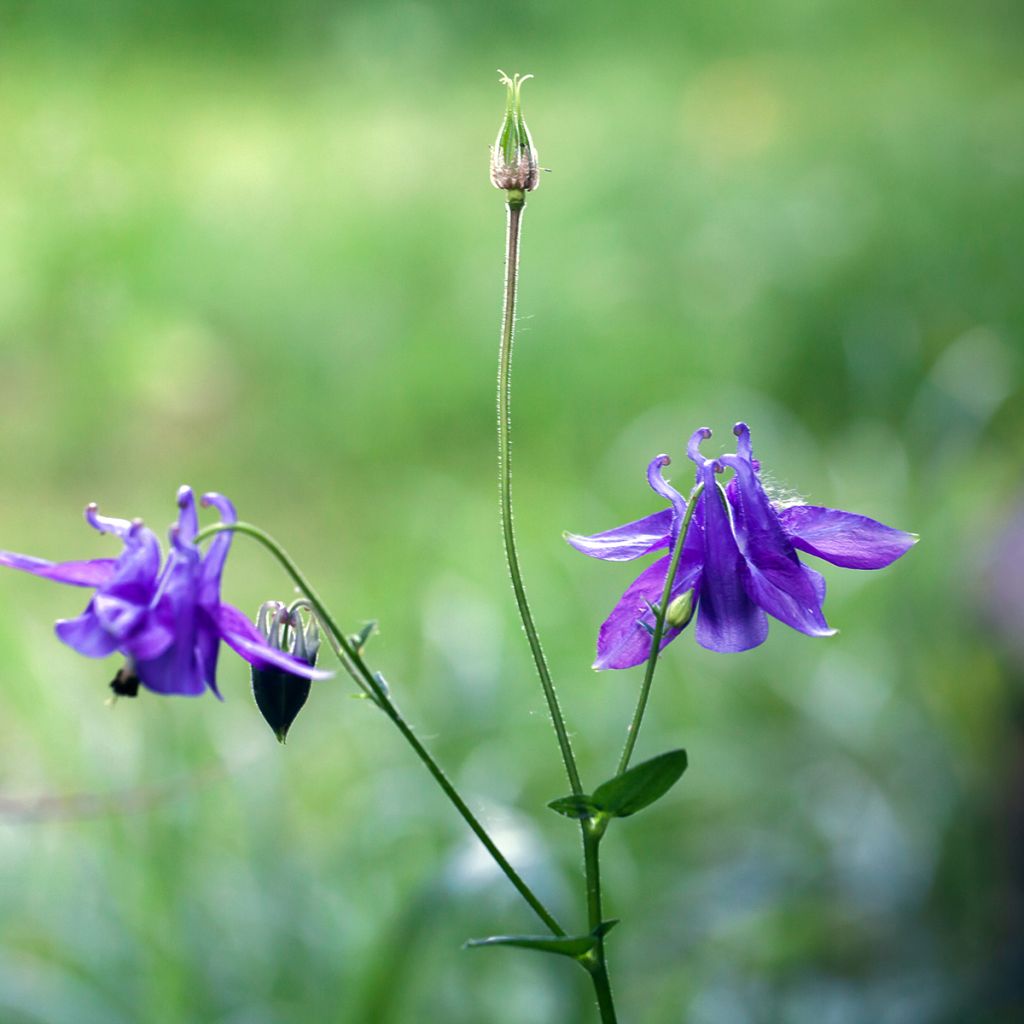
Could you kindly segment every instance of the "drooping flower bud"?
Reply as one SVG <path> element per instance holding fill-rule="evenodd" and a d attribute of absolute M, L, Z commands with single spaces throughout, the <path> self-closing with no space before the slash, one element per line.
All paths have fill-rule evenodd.
<path fill-rule="evenodd" d="M 284 743 L 289 729 L 308 698 L 311 687 L 310 680 L 272 665 L 259 666 L 253 664 L 251 673 L 254 699 L 260 711 L 280 742 Z M 308 623 L 304 626 L 299 608 L 309 608 L 305 602 L 297 602 L 289 608 L 277 601 L 268 601 L 260 608 L 256 624 L 259 631 L 265 636 L 270 647 L 290 654 L 295 658 L 311 666 L 315 665 L 320 639 L 319 629 L 315 617 L 310 615 Z"/>
<path fill-rule="evenodd" d="M 517 199 L 521 202 L 523 197 L 515 194 L 535 190 L 539 184 L 539 170 L 538 155 L 522 114 L 521 103 L 521 85 L 533 75 L 522 76 L 515 74 L 511 78 L 499 70 L 500 82 L 507 87 L 506 112 L 491 154 L 491 180 L 495 187 L 510 192 L 509 201 Z"/>

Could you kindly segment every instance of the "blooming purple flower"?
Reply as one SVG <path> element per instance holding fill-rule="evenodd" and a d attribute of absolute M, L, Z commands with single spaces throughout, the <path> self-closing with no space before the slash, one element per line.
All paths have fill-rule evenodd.
<path fill-rule="evenodd" d="M 710 460 L 700 455 L 700 443 L 712 434 L 706 427 L 695 432 L 688 445 L 688 457 L 696 464 L 698 493 L 685 536 L 681 538 L 688 502 L 661 475 L 670 458 L 661 454 L 650 463 L 647 474 L 650 487 L 670 504 L 667 509 L 594 536 L 565 535 L 571 546 L 592 557 L 615 561 L 629 560 L 667 548 L 668 553 L 641 573 L 627 589 L 599 631 L 595 669 L 625 669 L 646 661 L 650 654 L 655 616 L 676 544 L 683 543 L 668 602 L 697 609 L 696 639 L 705 648 L 720 652 L 738 652 L 758 646 L 767 638 L 768 614 L 811 637 L 834 634 L 821 612 L 826 589 L 822 575 L 799 561 L 798 549 L 847 568 L 876 569 L 889 565 L 916 543 L 917 537 L 854 513 L 810 505 L 783 506 L 771 501 L 762 486 L 746 423 L 734 426 L 738 452 Z M 676 626 L 668 615 L 661 648 L 683 631 L 691 616 Z M 717 484 L 716 474 L 731 468 L 735 474 L 724 489 Z"/>
<path fill-rule="evenodd" d="M 130 521 L 99 515 L 96 505 L 88 505 L 84 517 L 98 532 L 115 534 L 125 545 L 119 557 L 59 563 L 0 550 L 0 564 L 64 583 L 96 589 L 85 610 L 76 618 L 58 621 L 54 629 L 61 640 L 84 656 L 99 658 L 120 651 L 128 661 L 115 683 L 116 692 L 130 692 L 136 681 L 156 693 L 199 696 L 209 687 L 218 697 L 216 670 L 221 639 L 252 664 L 262 667 L 273 665 L 312 679 L 330 676 L 271 646 L 241 611 L 220 601 L 220 579 L 233 536 L 229 530 L 214 535 L 204 556 L 194 542 L 199 527 L 193 491 L 185 485 L 178 492 L 179 519 L 170 529 L 170 551 L 163 565 L 160 545 L 154 533 L 137 520 Z M 217 493 L 203 495 L 202 504 L 217 509 L 222 523 L 233 524 L 237 520 L 232 502 Z"/>

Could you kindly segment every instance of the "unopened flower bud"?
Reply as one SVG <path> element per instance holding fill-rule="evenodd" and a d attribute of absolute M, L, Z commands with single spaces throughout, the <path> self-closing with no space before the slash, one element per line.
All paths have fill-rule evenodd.
<path fill-rule="evenodd" d="M 280 742 L 284 743 L 289 729 L 308 698 L 311 687 L 311 681 L 274 665 L 253 665 L 251 673 L 254 699 L 260 711 Z M 259 631 L 266 637 L 268 645 L 276 650 L 280 650 L 311 666 L 315 665 L 320 639 L 319 626 L 311 614 L 308 624 L 304 625 L 298 608 L 306 605 L 302 601 L 289 608 L 280 602 L 268 601 L 260 609 L 256 624 Z"/>
<path fill-rule="evenodd" d="M 535 190 L 539 183 L 538 155 L 522 114 L 521 105 L 521 85 L 533 75 L 522 76 L 515 74 L 511 78 L 499 70 L 500 82 L 507 87 L 507 96 L 505 116 L 491 152 L 491 180 L 495 187 L 512 193 L 509 197 L 510 202 L 517 197 L 521 203 L 523 197 L 514 194 Z"/>
<path fill-rule="evenodd" d="M 694 589 L 689 589 L 671 601 L 666 611 L 665 621 L 668 626 L 679 629 L 684 627 L 691 621 L 694 611 Z"/>

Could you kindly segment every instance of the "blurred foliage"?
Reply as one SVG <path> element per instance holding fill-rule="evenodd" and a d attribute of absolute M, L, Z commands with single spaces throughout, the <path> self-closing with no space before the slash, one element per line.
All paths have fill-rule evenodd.
<path fill-rule="evenodd" d="M 58 559 L 111 552 L 77 517 L 85 501 L 162 526 L 181 481 L 231 494 L 244 516 L 280 537 L 351 626 L 382 619 L 370 650 L 405 709 L 531 881 L 567 922 L 583 922 L 575 832 L 543 805 L 566 789 L 501 565 L 491 424 L 504 215 L 486 166 L 503 99 L 493 68 L 534 72 L 524 99 L 547 174 L 526 215 L 516 388 L 518 525 L 526 575 L 587 780 L 608 776 L 640 674 L 590 674 L 594 632 L 633 570 L 587 562 L 561 544 L 560 530 L 594 531 L 654 509 L 642 472 L 654 453 L 672 451 L 684 483 L 683 438 L 706 422 L 724 447 L 741 416 L 775 485 L 922 533 L 919 548 L 884 574 L 827 572 L 835 639 L 815 642 L 779 627 L 756 654 L 718 657 L 681 639 L 664 658 L 638 757 L 685 745 L 692 766 L 676 791 L 606 840 L 607 915 L 625 919 L 608 941 L 623 1019 L 643 1024 L 1009 1022 L 1024 1013 L 1024 723 L 1022 711 L 1024 354 L 1024 98 L 1020 4 L 711 3 L 516 7 L 397 2 L 256 4 L 225 0 L 9 0 L 0 9 L 0 446 L 0 545 Z M 0 576 L 3 709 L 0 726 L 0 1019 L 11 1024 L 338 1021 L 556 1022 L 592 1020 L 583 973 L 525 952 L 458 950 L 465 937 L 534 927 L 385 721 L 335 683 L 319 684 L 282 749 L 250 701 L 244 664 L 224 658 L 225 702 L 143 699 L 102 707 L 116 664 L 87 663 L 54 641 L 49 622 L 80 610 L 79 594 L 12 574 Z M 289 588 L 261 551 L 239 539 L 226 579 L 227 598 L 249 609 Z"/>

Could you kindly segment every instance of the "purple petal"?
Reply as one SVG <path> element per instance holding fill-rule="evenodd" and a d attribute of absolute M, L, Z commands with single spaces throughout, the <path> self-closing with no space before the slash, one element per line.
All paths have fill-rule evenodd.
<path fill-rule="evenodd" d="M 179 515 L 177 524 L 180 540 L 184 543 L 191 543 L 198 530 L 198 520 L 193 491 L 189 486 L 183 485 L 178 489 L 177 502 L 179 509 Z"/>
<path fill-rule="evenodd" d="M 216 679 L 221 637 L 218 624 L 205 608 L 199 608 L 199 615 L 200 622 L 196 637 L 196 651 L 203 677 L 210 688 L 219 699 L 223 699 L 219 690 Z"/>
<path fill-rule="evenodd" d="M 74 619 L 58 620 L 55 625 L 55 632 L 60 640 L 84 656 L 96 658 L 106 657 L 118 649 L 118 641 L 101 626 L 93 612 L 91 604 L 82 614 Z"/>
<path fill-rule="evenodd" d="M 201 696 L 207 688 L 191 642 L 179 640 L 158 657 L 154 659 L 136 660 L 136 672 L 141 683 L 154 692 L 166 695 Z"/>
<path fill-rule="evenodd" d="M 121 641 L 119 648 L 137 661 L 147 661 L 156 659 L 166 651 L 175 642 L 175 633 L 172 625 L 159 620 L 155 614 L 147 614 L 141 625 L 128 637 Z"/>
<path fill-rule="evenodd" d="M 661 600 L 671 556 L 666 555 L 644 570 L 627 589 L 599 631 L 595 669 L 626 669 L 645 662 L 650 657 L 652 634 L 639 623 L 643 622 L 653 628 L 654 616 L 648 605 L 657 605 Z M 700 587 L 701 563 L 699 557 L 695 559 L 684 549 L 670 595 L 670 601 L 689 589 Z M 661 649 L 683 631 L 677 628 L 666 628 L 661 645 Z"/>
<path fill-rule="evenodd" d="M 215 535 L 211 541 L 202 565 L 200 589 L 200 603 L 214 615 L 219 604 L 220 580 L 233 537 L 233 531 L 225 531 Z M 237 521 L 237 514 L 231 501 L 225 497 L 214 492 L 203 494 L 202 501 L 203 506 L 213 506 L 219 511 L 221 524 L 232 525 Z"/>
<path fill-rule="evenodd" d="M 876 569 L 885 567 L 903 555 L 919 540 L 915 535 L 898 530 L 867 517 L 840 510 L 815 506 L 802 505 L 780 509 L 777 517 L 793 546 L 839 566 L 858 569 Z"/>
<path fill-rule="evenodd" d="M 123 539 L 127 537 L 133 525 L 131 521 L 123 519 L 99 515 L 97 503 L 90 503 L 86 508 L 84 514 L 87 522 L 100 533 L 110 533 Z"/>
<path fill-rule="evenodd" d="M 808 574 L 814 571 L 802 565 L 798 565 L 799 582 L 796 582 L 796 574 L 788 574 L 784 586 L 779 586 L 756 567 L 748 564 L 748 574 L 745 582 L 749 594 L 760 607 L 783 623 L 810 636 L 832 636 L 837 631 L 828 626 L 821 609 L 824 594 L 823 587 L 819 587 L 820 573 L 817 581 Z"/>
<path fill-rule="evenodd" d="M 97 621 L 104 630 L 120 642 L 130 636 L 140 625 L 147 615 L 146 607 L 133 600 L 127 600 L 107 593 L 101 592 L 96 595 L 91 605 Z"/>
<path fill-rule="evenodd" d="M 596 535 L 584 536 L 568 533 L 564 534 L 566 541 L 577 550 L 591 557 L 605 560 L 620 561 L 632 560 L 667 546 L 673 518 L 673 509 L 669 508 Z"/>
<path fill-rule="evenodd" d="M 180 526 L 171 527 L 172 550 L 159 580 L 150 610 L 149 629 L 162 627 L 172 634 L 173 642 L 156 658 L 136 657 L 139 680 L 150 689 L 160 693 L 194 696 L 204 692 L 206 684 L 196 649 L 198 614 L 196 599 L 198 583 L 199 553 L 192 545 L 182 540 Z M 125 647 L 132 648 L 129 640 Z"/>
<path fill-rule="evenodd" d="M 657 494 L 670 502 L 680 523 L 686 511 L 687 501 L 663 476 L 662 470 L 671 463 L 670 457 L 662 453 L 649 463 L 647 474 L 648 484 Z"/>
<path fill-rule="evenodd" d="M 704 519 L 703 531 L 704 569 L 699 594 L 699 608 L 696 637 L 701 646 L 720 653 L 739 652 L 761 645 L 767 637 L 768 623 L 763 611 L 752 601 L 744 584 L 749 573 L 732 532 L 732 527 L 714 476 L 714 462 L 708 462 L 700 470 L 705 486 Z"/>
<path fill-rule="evenodd" d="M 284 652 L 271 647 L 245 614 L 231 605 L 221 604 L 218 611 L 218 622 L 222 639 L 244 659 L 258 667 L 272 665 L 296 675 L 311 679 L 323 679 L 332 677 L 334 673 L 314 668 Z"/>
<path fill-rule="evenodd" d="M 149 605 L 159 575 L 162 553 L 155 534 L 139 522 L 134 522 L 125 538 L 125 548 L 117 560 L 115 573 L 103 588 L 108 593 L 143 606 Z"/>
<path fill-rule="evenodd" d="M 765 610 L 786 624 L 809 635 L 830 635 L 834 632 L 828 625 L 821 610 L 821 601 L 813 580 L 799 560 L 762 486 L 749 456 L 749 437 L 742 423 L 736 429 L 745 431 L 740 436 L 742 454 L 722 456 L 721 461 L 735 470 L 734 487 L 731 503 L 734 510 L 736 539 L 749 568 L 745 580 L 750 596 Z"/>
<path fill-rule="evenodd" d="M 802 565 L 804 572 L 811 581 L 816 594 L 819 606 L 824 603 L 826 595 L 826 582 L 824 576 L 809 566 Z"/>
<path fill-rule="evenodd" d="M 109 582 L 113 576 L 117 560 L 108 558 L 85 561 L 73 561 L 58 563 L 12 552 L 0 551 L 0 564 L 9 567 L 30 573 L 37 576 L 76 586 L 99 587 Z"/>

